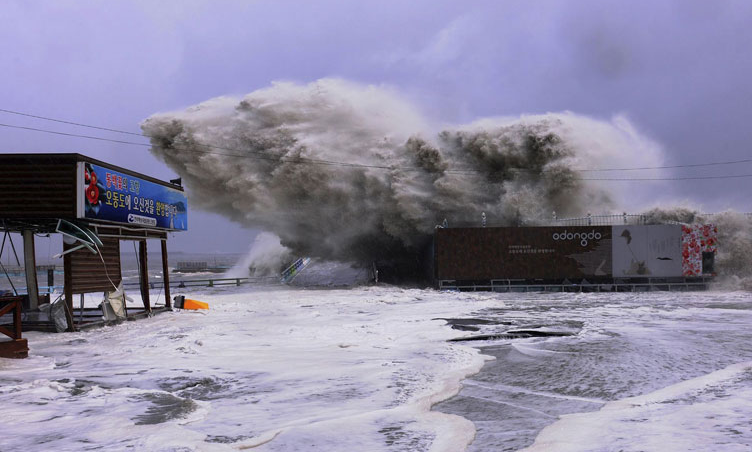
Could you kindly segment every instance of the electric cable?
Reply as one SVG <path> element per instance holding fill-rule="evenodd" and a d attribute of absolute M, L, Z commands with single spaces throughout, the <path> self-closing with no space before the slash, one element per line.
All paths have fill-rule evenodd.
<path fill-rule="evenodd" d="M 262 156 L 253 156 L 246 154 L 231 154 L 197 150 L 173 145 L 171 149 L 181 151 L 230 157 L 247 158 L 287 163 L 306 164 L 313 164 L 348 167 L 412 171 L 424 169 L 417 167 L 402 167 L 382 165 L 369 165 L 301 157 L 297 158 L 279 158 Z M 686 168 L 738 164 L 752 162 L 752 158 L 739 160 L 649 167 L 636 167 L 585 169 L 571 169 L 576 172 L 629 171 Z M 146 147 L 155 147 L 151 144 L 87 135 L 56 131 L 46 129 L 0 123 L 0 126 L 10 128 L 109 142 Z M 752 173 L 742 175 L 684 177 L 678 178 L 577 178 L 577 180 L 592 181 L 652 181 L 693 180 L 752 177 Z M 106 131 L 126 134 L 148 138 L 156 138 L 146 134 L 142 134 L 58 119 L 14 111 L 0 108 L 0 112 L 13 114 L 72 125 Z M 444 171 L 445 173 L 456 174 L 484 173 L 484 170 L 450 168 Z M 548 173 L 556 170 L 535 170 L 512 168 L 506 171 L 514 173 Z M 242 151 L 242 150 L 199 143 L 198 146 L 231 151 Z M 262 154 L 261 151 L 244 150 L 254 154 Z"/>
<path fill-rule="evenodd" d="M 710 166 L 728 165 L 752 162 L 752 159 L 742 159 L 740 160 L 711 162 L 690 164 L 670 165 L 646 167 L 630 167 L 608 168 L 586 169 L 575 169 L 572 171 L 584 172 L 589 171 L 593 172 L 604 171 L 630 171 L 645 170 L 686 168 Z M 0 108 L 0 112 L 54 122 L 99 130 L 148 138 L 157 138 L 144 133 L 138 133 L 66 120 Z M 229 148 L 213 145 L 198 143 L 202 146 L 224 150 L 239 151 L 239 149 Z M 536 172 L 533 170 L 518 169 L 517 171 L 526 172 Z M 391 168 L 386 166 L 370 166 L 368 167 L 387 168 Z M 345 162 L 337 162 L 327 161 L 333 163 L 349 164 Z M 465 170 L 457 168 L 452 171 L 463 171 Z M 478 170 L 467 169 L 467 171 L 476 171 Z M 86 138 L 100 138 L 86 136 Z M 8 127 L 10 125 L 0 124 L 4 126 Z M 237 157 L 245 157 L 243 154 Z"/>

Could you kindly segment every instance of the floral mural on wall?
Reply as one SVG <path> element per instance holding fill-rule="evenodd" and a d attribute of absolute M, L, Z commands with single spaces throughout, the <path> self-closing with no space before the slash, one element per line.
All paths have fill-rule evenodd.
<path fill-rule="evenodd" d="M 711 252 L 715 253 L 717 250 L 717 226 L 710 224 L 696 224 L 692 225 L 682 225 L 682 268 L 683 276 L 703 276 L 702 259 L 702 252 Z"/>

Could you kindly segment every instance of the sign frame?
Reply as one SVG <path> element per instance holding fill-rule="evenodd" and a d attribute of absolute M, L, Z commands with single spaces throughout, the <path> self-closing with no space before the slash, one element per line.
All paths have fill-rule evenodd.
<path fill-rule="evenodd" d="M 179 231 L 188 230 L 188 205 L 185 193 L 181 190 L 149 180 L 98 162 L 78 161 L 76 171 L 76 217 L 80 219 L 124 225 L 139 228 Z"/>

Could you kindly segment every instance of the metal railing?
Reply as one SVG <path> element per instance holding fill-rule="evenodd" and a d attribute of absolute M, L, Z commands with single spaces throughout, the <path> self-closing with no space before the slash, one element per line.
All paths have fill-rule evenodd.
<path fill-rule="evenodd" d="M 293 281 L 297 275 L 305 269 L 309 265 L 312 260 L 310 257 L 301 257 L 294 262 L 281 273 L 280 280 L 281 282 L 287 284 Z"/>
<path fill-rule="evenodd" d="M 279 284 L 279 280 L 275 275 L 268 277 L 254 277 L 232 278 L 211 278 L 183 280 L 170 280 L 170 288 L 208 287 L 237 286 L 254 283 L 272 283 Z M 164 285 L 163 281 L 149 283 L 149 290 L 162 289 Z M 124 288 L 140 288 L 140 282 L 123 283 Z"/>
<path fill-rule="evenodd" d="M 583 217 L 569 218 L 553 218 L 553 225 L 570 226 L 605 226 L 628 225 L 645 225 L 649 220 L 649 216 L 642 214 L 625 214 L 595 215 L 589 214 Z M 712 221 L 713 218 L 724 214 L 722 213 L 699 213 L 694 216 L 707 221 Z M 748 219 L 752 221 L 752 213 L 738 213 Z M 668 224 L 681 224 L 677 222 L 668 220 L 664 222 Z"/>
<path fill-rule="evenodd" d="M 279 285 L 279 278 L 275 276 L 267 277 L 222 278 L 191 279 L 189 280 L 170 280 L 170 288 L 208 287 L 238 286 L 255 283 L 260 284 L 272 284 Z M 63 291 L 64 285 L 44 286 L 39 285 L 38 289 L 40 294 L 49 294 L 56 290 Z M 163 281 L 149 282 L 149 290 L 164 289 Z M 124 288 L 140 288 L 140 282 L 137 281 L 133 282 L 128 282 L 123 284 Z M 17 287 L 18 294 L 23 294 L 27 293 L 27 287 Z"/>
<path fill-rule="evenodd" d="M 593 215 L 589 214 L 585 217 L 573 218 L 554 218 L 554 224 L 564 226 L 600 226 L 623 225 L 642 225 L 646 224 L 646 216 L 638 214 L 627 214 L 625 213 L 620 215 Z"/>
<path fill-rule="evenodd" d="M 707 290 L 713 281 L 713 277 L 703 277 L 698 279 L 670 280 L 649 278 L 639 282 L 616 280 L 605 283 L 558 284 L 546 283 L 537 284 L 521 280 L 492 280 L 488 282 L 470 283 L 458 283 L 452 280 L 445 280 L 439 281 L 439 291 L 474 291 L 509 292 L 631 292 L 654 291 L 688 291 Z"/>

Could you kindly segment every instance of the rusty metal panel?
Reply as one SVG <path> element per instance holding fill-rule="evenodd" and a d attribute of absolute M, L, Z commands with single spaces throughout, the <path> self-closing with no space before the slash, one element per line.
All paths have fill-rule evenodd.
<path fill-rule="evenodd" d="M 76 214 L 76 161 L 73 155 L 52 155 L 0 154 L 0 217 L 7 219 L 18 219 L 57 218 L 74 219 Z"/>
<path fill-rule="evenodd" d="M 101 259 L 99 254 L 93 254 L 84 248 L 68 254 L 65 257 L 69 262 L 71 293 L 81 293 L 113 291 L 113 284 L 117 286 L 122 279 L 121 273 L 120 252 L 119 238 L 101 238 L 104 246 L 100 247 Z M 64 249 L 66 250 L 77 245 L 64 244 Z"/>
<path fill-rule="evenodd" d="M 551 280 L 610 277 L 612 265 L 611 254 L 611 226 L 571 227 L 516 227 L 494 228 L 438 228 L 435 234 L 435 250 L 436 278 L 442 280 L 483 281 L 497 279 Z"/>

